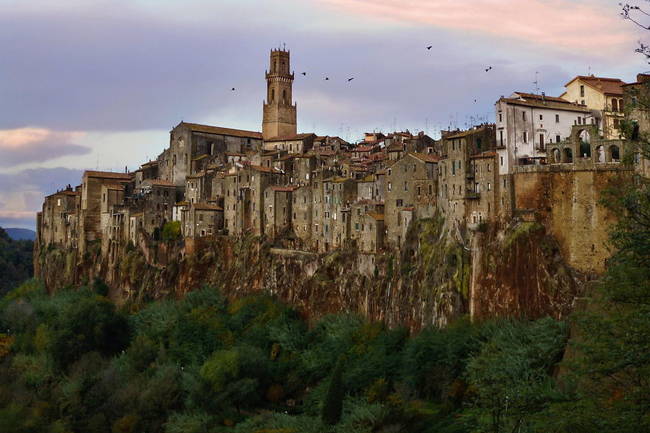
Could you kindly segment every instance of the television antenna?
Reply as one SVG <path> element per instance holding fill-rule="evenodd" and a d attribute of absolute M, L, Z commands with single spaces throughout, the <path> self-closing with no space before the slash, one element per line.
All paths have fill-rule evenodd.
<path fill-rule="evenodd" d="M 538 77 L 539 73 L 537 70 L 535 73 L 535 80 L 533 83 L 535 86 L 535 94 L 539 94 L 539 81 Z"/>

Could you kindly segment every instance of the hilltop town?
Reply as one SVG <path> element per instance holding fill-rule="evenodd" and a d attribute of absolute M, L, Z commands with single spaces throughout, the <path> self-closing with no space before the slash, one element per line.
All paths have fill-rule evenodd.
<path fill-rule="evenodd" d="M 633 170 L 646 171 L 647 162 L 637 154 L 632 165 L 622 164 L 623 156 L 633 147 L 623 138 L 622 122 L 635 119 L 638 128 L 645 129 L 643 111 L 623 109 L 634 105 L 633 92 L 650 76 L 639 74 L 637 83 L 625 83 L 618 79 L 579 75 L 565 85 L 566 91 L 558 97 L 514 91 L 510 96 L 499 98 L 495 105 L 495 124 L 480 124 L 466 130 L 444 131 L 438 140 L 420 132 L 367 133 L 358 143 L 350 143 L 339 137 L 297 132 L 297 106 L 294 102 L 289 50 L 271 50 L 261 132 L 182 122 L 171 131 L 169 145 L 157 158 L 128 173 L 85 171 L 80 186 L 66 188 L 46 197 L 37 221 L 39 249 L 52 245 L 76 251 L 80 258 L 101 244 L 101 256 L 115 258 L 123 248 L 166 240 L 184 239 L 187 243 L 252 235 L 272 240 L 277 248 L 314 253 L 326 253 L 350 246 L 372 259 L 385 251 L 404 250 L 409 228 L 417 221 L 441 215 L 451 236 L 466 244 L 489 226 L 505 227 L 513 221 L 538 221 L 557 239 L 566 262 L 582 272 L 601 272 L 608 254 L 605 244 L 608 215 L 598 207 L 598 193 L 614 175 Z"/>

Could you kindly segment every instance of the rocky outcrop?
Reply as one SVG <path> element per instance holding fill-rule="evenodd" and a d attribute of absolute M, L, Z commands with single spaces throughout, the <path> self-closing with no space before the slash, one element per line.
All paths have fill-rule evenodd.
<path fill-rule="evenodd" d="M 69 284 L 86 284 L 99 276 L 112 287 L 111 297 L 118 303 L 137 303 L 151 299 L 181 296 L 188 291 L 207 284 L 217 287 L 227 296 L 240 297 L 255 293 L 268 293 L 294 305 L 307 316 L 316 318 L 329 313 L 344 311 L 358 312 L 371 319 L 384 321 L 391 326 L 406 326 L 415 331 L 429 324 L 443 326 L 456 317 L 469 313 L 476 318 L 511 315 L 533 317 L 548 315 L 560 317 L 566 314 L 580 290 L 580 277 L 563 262 L 556 242 L 536 223 L 519 223 L 502 230 L 492 228 L 467 237 L 472 239 L 467 246 L 459 234 L 450 233 L 441 217 L 413 221 L 401 250 L 379 254 L 362 254 L 352 246 L 325 254 L 316 254 L 277 248 L 271 241 L 253 237 L 235 238 L 223 237 L 171 242 L 157 242 L 141 237 L 140 245 L 106 248 L 90 248 L 83 256 L 51 246 L 37 248 L 37 274 L 51 291 Z"/>

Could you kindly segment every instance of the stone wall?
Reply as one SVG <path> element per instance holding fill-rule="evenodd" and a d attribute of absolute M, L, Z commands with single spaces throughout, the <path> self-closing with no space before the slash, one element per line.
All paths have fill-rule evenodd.
<path fill-rule="evenodd" d="M 594 164 L 587 161 L 580 164 L 556 164 L 544 166 L 519 166 L 515 175 L 515 205 L 517 210 L 528 210 L 535 211 L 537 220 L 543 224 L 551 235 L 557 239 L 562 255 L 570 266 L 583 273 L 602 273 L 605 268 L 605 261 L 611 254 L 608 244 L 608 232 L 615 223 L 615 218 L 600 202 L 604 190 L 629 177 L 633 173 L 621 164 Z"/>

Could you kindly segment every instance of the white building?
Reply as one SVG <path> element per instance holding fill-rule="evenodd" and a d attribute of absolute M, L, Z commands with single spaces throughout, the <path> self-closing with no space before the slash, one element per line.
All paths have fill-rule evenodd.
<path fill-rule="evenodd" d="M 496 140 L 499 169 L 499 175 L 512 174 L 514 165 L 533 164 L 542 162 L 546 157 L 546 147 L 548 143 L 558 142 L 569 137 L 571 133 L 572 126 L 578 124 L 592 124 L 594 120 L 589 109 L 584 106 L 569 102 L 564 99 L 520 92 L 515 92 L 508 98 L 500 98 L 495 105 L 496 117 Z"/>

